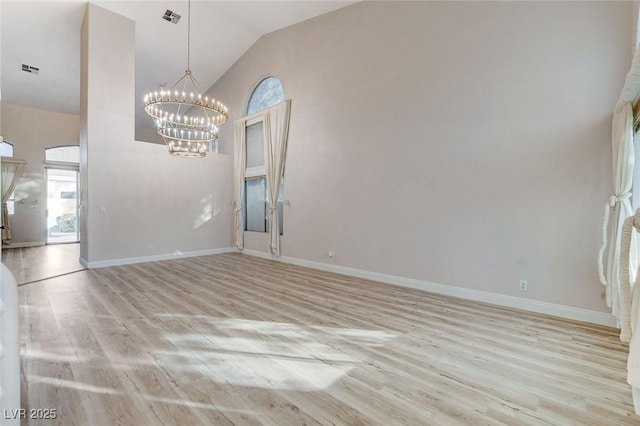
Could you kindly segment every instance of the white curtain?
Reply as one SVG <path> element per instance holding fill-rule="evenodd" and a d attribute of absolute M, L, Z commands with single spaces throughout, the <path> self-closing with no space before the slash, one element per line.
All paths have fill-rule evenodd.
<path fill-rule="evenodd" d="M 235 227 L 234 233 L 235 237 L 235 244 L 238 249 L 242 250 L 244 245 L 244 221 L 243 214 L 244 192 L 245 167 L 246 157 L 246 147 L 245 142 L 246 124 L 245 119 L 240 119 L 234 122 L 235 128 L 235 147 L 234 151 L 235 155 L 234 191 Z"/>
<path fill-rule="evenodd" d="M 605 205 L 602 229 L 603 235 L 603 242 L 599 254 L 599 273 L 601 282 L 606 286 L 606 298 L 607 304 L 621 324 L 629 312 L 624 312 L 621 305 L 620 257 L 621 229 L 625 218 L 633 214 L 632 206 L 630 202 L 635 158 L 633 142 L 633 114 L 631 104 L 625 103 L 614 115 L 612 133 L 612 149 L 614 188 L 614 193 Z M 605 274 L 603 266 L 603 257 L 607 244 L 609 245 L 608 266 Z M 631 267 L 634 275 L 637 267 L 637 261 L 633 258 Z M 609 226 L 610 211 L 614 211 L 610 226 L 610 232 L 607 239 L 607 230 Z"/>
<path fill-rule="evenodd" d="M 621 259 L 620 269 L 621 273 L 622 290 L 621 295 L 621 304 L 624 311 L 628 313 L 622 322 L 622 328 L 621 339 L 626 342 L 629 342 L 629 354 L 627 364 L 627 381 L 632 387 L 634 405 L 636 414 L 640 414 L 640 332 L 637 331 L 640 326 L 640 292 L 637 285 L 630 278 L 629 270 L 630 266 L 630 259 L 634 259 L 630 249 L 635 231 L 640 231 L 640 209 L 638 209 L 634 215 L 625 219 L 622 230 Z"/>
<path fill-rule="evenodd" d="M 265 115 L 264 123 L 265 133 L 265 160 L 266 176 L 269 198 L 269 228 L 270 252 L 276 256 L 280 256 L 280 234 L 278 213 L 277 206 L 279 189 L 284 171 L 288 139 L 289 118 L 290 108 L 290 101 L 285 101 L 269 109 Z"/>
<path fill-rule="evenodd" d="M 634 102 L 640 94 L 640 48 L 635 53 L 630 70 L 627 74 L 625 81 L 625 84 L 619 98 L 615 108 L 616 111 L 621 110 L 624 104 Z"/>
<path fill-rule="evenodd" d="M 621 341 L 629 341 L 629 356 L 627 366 L 627 381 L 632 387 L 634 405 L 636 414 L 640 414 L 640 331 L 640 287 L 633 283 L 640 272 L 637 268 L 638 256 L 634 241 L 635 233 L 633 229 L 640 230 L 640 209 L 632 218 L 631 204 L 629 200 L 634 172 L 633 125 L 633 112 L 632 105 L 640 96 L 640 49 L 637 49 L 614 111 L 613 130 L 613 142 L 614 194 L 608 204 L 615 207 L 611 230 L 608 268 L 606 278 L 603 273 L 602 258 L 606 242 L 601 246 L 599 270 L 601 280 L 607 287 L 607 302 L 621 323 Z M 619 237 L 621 221 L 625 218 L 623 233 L 624 241 Z M 636 187 L 635 204 L 639 204 L 637 198 L 640 193 Z M 605 220 L 602 231 L 605 237 L 607 229 Z M 605 219 L 608 218 L 609 206 L 605 207 Z"/>
<path fill-rule="evenodd" d="M 1 204 L 2 224 L 4 225 L 4 229 L 2 229 L 2 242 L 7 244 L 11 242 L 12 237 L 9 218 L 7 203 L 17 184 L 17 182 L 23 171 L 25 162 L 21 160 L 17 160 L 6 158 L 1 159 L 1 187 L 2 191 Z"/>

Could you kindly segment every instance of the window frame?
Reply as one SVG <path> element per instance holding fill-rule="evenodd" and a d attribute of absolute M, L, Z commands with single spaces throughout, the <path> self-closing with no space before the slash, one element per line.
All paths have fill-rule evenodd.
<path fill-rule="evenodd" d="M 8 146 L 11 147 L 11 155 L 7 156 L 3 156 L 3 157 L 10 158 L 14 158 L 15 152 L 15 145 L 5 140 L 0 140 L 0 145 L 4 145 L 3 144 Z"/>
<path fill-rule="evenodd" d="M 243 203 L 244 225 L 244 232 L 268 233 L 268 205 L 268 190 L 266 182 L 266 159 L 264 164 L 260 166 L 248 167 L 250 168 L 245 167 L 244 178 L 244 198 Z M 258 231 L 248 230 L 248 205 L 247 198 L 248 194 L 247 187 L 247 181 L 251 180 L 262 179 L 262 177 L 265 181 L 265 194 L 264 198 L 265 208 L 265 231 Z M 246 129 L 254 125 L 261 123 L 263 124 L 263 133 L 262 142 L 264 146 L 263 152 L 266 152 L 266 144 L 264 132 L 264 114 L 260 111 L 247 118 L 244 123 L 245 129 L 245 138 L 242 142 L 245 146 L 245 163 L 247 153 L 246 144 L 247 146 Z"/>
<path fill-rule="evenodd" d="M 62 145 L 56 146 L 48 147 L 44 149 L 44 164 L 50 166 L 55 167 L 59 166 L 63 168 L 66 166 L 71 166 L 78 167 L 80 162 L 80 156 L 79 149 L 80 149 L 79 145 Z M 78 162 L 69 161 L 47 160 L 47 152 L 51 150 L 62 148 L 68 148 L 70 147 L 74 147 L 78 148 Z"/>
<path fill-rule="evenodd" d="M 266 182 L 266 175 L 256 175 L 258 176 L 245 177 L 244 182 L 244 201 L 243 199 L 244 207 L 244 232 L 264 233 L 268 233 L 269 222 L 268 213 L 268 190 Z M 248 196 L 247 186 L 249 181 L 254 181 L 256 180 L 264 180 L 264 191 L 263 195 L 264 211 L 264 231 L 250 230 L 248 228 L 249 223 L 248 216 L 248 204 L 247 200 Z"/>
<path fill-rule="evenodd" d="M 250 168 L 245 167 L 245 171 L 244 176 L 246 181 L 247 178 L 253 178 L 263 176 L 266 178 L 266 159 L 264 164 L 260 166 L 248 167 Z M 245 123 L 245 129 L 251 126 L 261 123 L 263 124 L 263 140 L 262 140 L 264 147 L 263 152 L 267 153 L 266 152 L 266 145 L 264 136 L 264 117 L 260 112 L 256 116 L 246 120 Z M 245 139 L 243 142 L 246 148 L 247 141 L 245 135 Z M 246 160 L 246 150 L 245 148 L 245 162 Z M 246 129 L 245 134 L 246 136 Z"/>
<path fill-rule="evenodd" d="M 247 99 L 245 111 L 246 116 L 249 117 L 260 113 L 286 100 L 285 94 L 284 87 L 281 80 L 277 77 L 273 75 L 267 75 L 259 80 L 253 87 Z M 277 102 L 273 104 L 256 111 L 249 112 L 251 105 L 257 90 L 263 83 L 269 79 L 273 79 L 277 80 L 281 89 L 281 99 Z"/>
<path fill-rule="evenodd" d="M 268 182 L 266 174 L 266 158 L 263 166 L 245 167 L 243 186 L 244 184 L 244 198 L 242 201 L 243 207 L 243 217 L 244 221 L 243 228 L 243 232 L 251 232 L 260 234 L 269 233 L 269 209 L 268 205 L 269 199 L 269 192 L 267 184 Z M 265 192 L 264 196 L 265 210 L 265 231 L 255 231 L 247 229 L 248 222 L 247 195 L 247 180 L 259 179 L 264 177 L 265 183 Z M 246 117 L 244 121 L 245 131 L 245 137 L 242 143 L 245 144 L 245 157 L 246 155 L 246 129 L 250 126 L 260 123 L 264 123 L 264 112 L 271 107 Z M 279 228 L 280 236 L 284 236 L 284 196 L 283 199 L 277 202 L 279 213 L 279 220 L 280 224 Z M 284 194 L 284 176 L 283 174 L 280 187 L 278 194 Z M 264 132 L 263 135 L 264 152 L 266 153 L 266 142 Z"/>
<path fill-rule="evenodd" d="M 7 201 L 7 207 L 8 215 L 12 216 L 15 215 L 15 190 L 14 190 Z M 1 140 L 0 145 L 3 144 L 7 145 L 7 146 L 11 147 L 11 154 L 12 155 L 8 156 L 3 155 L 2 157 L 7 158 L 14 158 L 15 154 L 15 145 L 5 140 Z"/>
<path fill-rule="evenodd" d="M 245 157 L 245 167 L 243 181 L 243 199 L 238 201 L 242 203 L 243 219 L 244 219 L 243 232 L 265 233 L 269 234 L 269 197 L 268 180 L 266 174 L 266 157 L 264 165 L 246 168 L 247 144 L 247 129 L 251 126 L 265 121 L 265 112 L 279 104 L 286 101 L 284 87 L 281 80 L 277 77 L 273 75 L 266 75 L 259 80 L 252 88 L 246 102 L 244 122 L 245 132 L 244 140 L 240 142 L 245 145 L 243 150 Z M 253 179 L 264 179 L 265 183 L 265 192 L 264 196 L 265 210 L 265 231 L 252 231 L 247 229 L 248 223 L 247 181 Z M 262 105 L 260 110 L 250 112 L 257 92 L 266 81 L 271 79 L 277 81 L 277 89 L 276 96 L 270 97 L 268 92 L 264 99 L 276 101 L 267 105 Z M 284 235 L 284 173 L 283 173 L 278 194 L 278 201 L 276 204 L 278 210 L 279 228 L 280 236 Z M 264 123 L 263 125 L 263 151 L 266 156 L 266 138 L 264 132 Z"/>

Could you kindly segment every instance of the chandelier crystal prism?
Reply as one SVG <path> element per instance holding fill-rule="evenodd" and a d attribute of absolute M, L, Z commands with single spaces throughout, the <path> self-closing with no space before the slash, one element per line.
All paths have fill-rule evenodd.
<path fill-rule="evenodd" d="M 167 145 L 171 155 L 195 158 L 205 157 L 212 142 L 216 141 L 218 137 L 218 128 L 228 120 L 228 110 L 226 106 L 216 99 L 203 95 L 204 91 L 193 75 L 190 66 L 190 34 L 191 0 L 189 0 L 188 5 L 187 69 L 182 77 L 168 89 L 162 88 L 157 91 L 147 93 L 144 98 L 144 110 L 153 120 L 158 133 L 163 139 Z"/>

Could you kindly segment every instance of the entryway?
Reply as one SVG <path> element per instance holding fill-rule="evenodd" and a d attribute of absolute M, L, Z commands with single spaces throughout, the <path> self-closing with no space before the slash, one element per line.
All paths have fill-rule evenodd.
<path fill-rule="evenodd" d="M 46 168 L 46 186 L 47 192 L 46 205 L 47 227 L 46 244 L 68 243 L 79 242 L 79 236 L 78 215 L 79 211 L 78 188 L 78 170 Z"/>
<path fill-rule="evenodd" d="M 75 243 L 80 242 L 79 220 L 79 146 L 64 146 L 45 149 L 46 225 L 46 244 Z"/>

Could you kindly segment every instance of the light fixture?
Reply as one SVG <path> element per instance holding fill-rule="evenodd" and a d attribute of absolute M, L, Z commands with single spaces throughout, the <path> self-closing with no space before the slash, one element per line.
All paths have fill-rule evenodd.
<path fill-rule="evenodd" d="M 203 95 L 204 91 L 193 75 L 190 66 L 190 31 L 191 1 L 189 0 L 188 9 L 187 68 L 184 75 L 169 89 L 161 88 L 157 91 L 146 94 L 144 98 L 144 111 L 153 118 L 158 134 L 163 138 L 169 149 L 169 153 L 176 156 L 197 158 L 206 156 L 211 143 L 218 139 L 218 127 L 226 122 L 228 118 L 228 109 L 222 103 L 212 98 Z"/>

